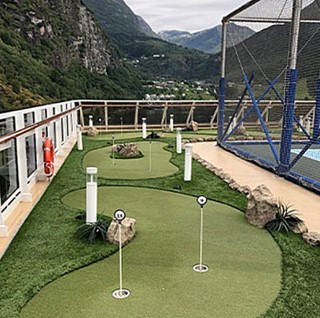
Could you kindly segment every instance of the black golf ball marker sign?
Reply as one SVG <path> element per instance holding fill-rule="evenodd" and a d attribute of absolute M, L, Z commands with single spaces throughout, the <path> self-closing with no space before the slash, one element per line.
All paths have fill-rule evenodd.
<path fill-rule="evenodd" d="M 120 209 L 117 209 L 114 213 L 114 217 L 120 224 L 126 217 L 126 215 L 124 211 Z"/>
<path fill-rule="evenodd" d="M 202 208 L 207 202 L 207 198 L 204 196 L 202 195 L 197 198 L 197 202 Z"/>

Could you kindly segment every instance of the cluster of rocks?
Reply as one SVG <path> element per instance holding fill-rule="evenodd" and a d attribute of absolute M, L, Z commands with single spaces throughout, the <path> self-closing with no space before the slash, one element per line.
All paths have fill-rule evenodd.
<path fill-rule="evenodd" d="M 246 186 L 242 186 L 237 183 L 230 175 L 226 173 L 221 169 L 216 167 L 212 164 L 209 162 L 205 160 L 200 158 L 197 154 L 193 154 L 193 158 L 203 165 L 204 167 L 213 173 L 227 183 L 231 189 L 236 190 L 244 194 L 244 195 L 248 195 L 251 191 L 250 187 Z"/>
<path fill-rule="evenodd" d="M 183 145 L 187 144 L 188 143 L 206 142 L 211 142 L 216 141 L 216 138 L 212 137 L 205 138 L 199 137 L 200 138 L 186 139 L 182 140 Z"/>
<path fill-rule="evenodd" d="M 124 157 L 135 157 L 141 155 L 141 153 L 138 148 L 136 144 L 132 143 L 128 143 L 130 144 L 117 144 L 113 146 L 113 150 L 120 155 Z"/>

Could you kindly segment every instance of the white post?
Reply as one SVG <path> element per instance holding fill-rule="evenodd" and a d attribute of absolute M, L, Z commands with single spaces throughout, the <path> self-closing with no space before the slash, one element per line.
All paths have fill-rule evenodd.
<path fill-rule="evenodd" d="M 302 127 L 304 127 L 304 122 L 303 117 L 304 116 L 300 115 L 299 122 Z M 302 130 L 300 126 L 299 125 L 299 130 L 297 131 L 302 132 Z"/>
<path fill-rule="evenodd" d="M 81 125 L 77 125 L 77 149 L 80 151 L 84 150 L 83 149 L 82 133 L 81 129 Z"/>
<path fill-rule="evenodd" d="M 201 206 L 200 217 L 200 265 L 199 263 L 200 267 L 201 268 L 202 268 L 203 258 L 203 206 Z"/>
<path fill-rule="evenodd" d="M 152 170 L 152 144 L 151 139 L 150 137 L 149 146 L 149 158 L 150 156 L 149 161 L 149 172 L 153 171 Z"/>
<path fill-rule="evenodd" d="M 86 223 L 95 223 L 97 220 L 97 168 L 95 167 L 87 167 L 86 170 L 87 175 L 86 194 Z"/>
<path fill-rule="evenodd" d="M 181 132 L 182 128 L 177 128 L 176 131 L 177 132 L 176 139 L 176 148 L 177 154 L 181 154 L 182 152 L 182 146 L 181 148 L 182 139 Z"/>
<path fill-rule="evenodd" d="M 228 134 L 230 134 L 233 129 L 233 121 L 232 123 L 231 120 L 231 118 L 233 117 L 229 116 L 229 122 L 230 124 L 231 121 L 231 123 L 229 127 L 229 129 L 227 133 Z"/>
<path fill-rule="evenodd" d="M 307 117 L 306 122 L 306 131 L 310 136 L 311 128 L 311 121 L 310 117 Z"/>
<path fill-rule="evenodd" d="M 93 116 L 91 115 L 89 115 L 89 127 L 92 127 L 93 125 Z"/>
<path fill-rule="evenodd" d="M 237 118 L 236 115 L 233 119 L 232 128 L 233 129 L 236 127 L 237 123 Z"/>
<path fill-rule="evenodd" d="M 185 147 L 185 164 L 184 177 L 184 181 L 191 181 L 192 169 L 192 144 L 186 144 Z"/>
<path fill-rule="evenodd" d="M 122 235 L 121 230 L 122 224 L 120 221 L 118 224 L 119 232 L 118 230 L 119 236 L 118 238 L 119 242 L 119 286 L 120 294 L 121 296 L 123 292 L 122 279 Z"/>
<path fill-rule="evenodd" d="M 0 237 L 8 237 L 8 229 L 4 222 L 1 212 L 1 201 L 0 204 Z"/>
<path fill-rule="evenodd" d="M 142 118 L 142 138 L 145 139 L 147 138 L 147 129 L 146 118 Z"/>
<path fill-rule="evenodd" d="M 170 127 L 169 125 L 170 132 L 173 132 L 174 130 L 174 115 L 172 114 L 170 114 Z"/>

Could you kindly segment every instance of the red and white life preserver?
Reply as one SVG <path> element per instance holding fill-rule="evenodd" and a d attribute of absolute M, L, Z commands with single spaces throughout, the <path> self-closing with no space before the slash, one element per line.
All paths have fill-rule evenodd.
<path fill-rule="evenodd" d="M 47 137 L 44 141 L 43 144 L 43 153 L 44 169 L 44 173 L 45 173 L 47 177 L 52 177 L 54 172 L 54 148 L 53 144 L 52 139 Z"/>

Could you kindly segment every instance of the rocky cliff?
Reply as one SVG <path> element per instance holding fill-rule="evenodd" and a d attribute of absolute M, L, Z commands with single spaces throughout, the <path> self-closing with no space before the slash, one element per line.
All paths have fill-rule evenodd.
<path fill-rule="evenodd" d="M 81 0 L 0 0 L 0 111 L 6 109 L 26 107 L 48 101 L 75 98 L 134 98 L 141 97 L 142 86 L 136 73 L 123 63 L 118 51 L 109 39 L 104 31 L 97 25 L 93 14 Z"/>

